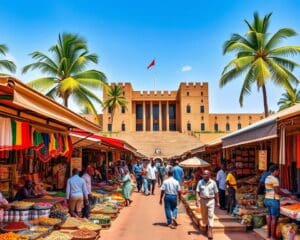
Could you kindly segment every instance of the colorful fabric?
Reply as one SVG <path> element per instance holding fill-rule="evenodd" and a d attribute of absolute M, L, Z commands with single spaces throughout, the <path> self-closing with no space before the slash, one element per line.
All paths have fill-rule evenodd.
<path fill-rule="evenodd" d="M 278 178 L 277 178 L 272 175 L 270 175 L 266 178 L 265 183 L 265 188 L 266 190 L 265 199 L 274 199 L 278 200 L 280 199 L 280 195 L 276 194 L 274 187 L 279 187 L 279 182 Z"/>
<path fill-rule="evenodd" d="M 11 120 L 8 118 L 4 118 L 0 117 L 0 150 L 6 150 L 11 149 L 12 145 L 12 133 L 10 129 L 11 129 Z"/>

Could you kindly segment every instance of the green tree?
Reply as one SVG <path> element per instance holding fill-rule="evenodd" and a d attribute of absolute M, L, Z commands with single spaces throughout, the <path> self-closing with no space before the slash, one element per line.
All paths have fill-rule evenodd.
<path fill-rule="evenodd" d="M 298 90 L 295 88 L 294 87 L 292 95 L 290 92 L 283 93 L 281 98 L 279 99 L 278 103 L 277 103 L 279 107 L 279 111 L 280 111 L 287 108 L 292 106 L 298 103 L 300 103 L 300 90 Z"/>
<path fill-rule="evenodd" d="M 127 103 L 126 99 L 123 94 L 123 91 L 122 86 L 118 85 L 112 85 L 107 91 L 107 99 L 103 102 L 104 109 L 109 109 L 109 111 L 111 115 L 110 122 L 111 126 L 113 126 L 113 123 L 115 111 L 117 107 L 124 107 L 126 108 Z"/>
<path fill-rule="evenodd" d="M 296 55 L 300 53 L 300 46 L 278 46 L 283 39 L 298 35 L 293 29 L 287 28 L 282 28 L 272 35 L 268 32 L 271 14 L 266 15 L 262 18 L 259 17 L 258 13 L 254 13 L 254 20 L 251 25 L 246 19 L 245 22 L 248 26 L 248 30 L 244 36 L 236 33 L 232 35 L 230 39 L 224 43 L 223 50 L 223 54 L 234 52 L 236 53 L 235 58 L 228 63 L 224 69 L 219 83 L 221 88 L 231 81 L 243 75 L 245 76 L 240 94 L 239 101 L 242 107 L 244 96 L 250 94 L 252 85 L 256 84 L 258 90 L 262 89 L 264 106 L 265 117 L 268 116 L 268 107 L 266 86 L 267 82 L 271 80 L 274 84 L 284 88 L 291 93 L 293 88 L 292 89 L 291 83 L 298 83 L 298 79 L 293 75 L 292 71 L 298 64 L 287 57 Z"/>
<path fill-rule="evenodd" d="M 3 69 L 7 70 L 12 73 L 15 73 L 16 71 L 16 66 L 14 62 L 9 60 L 4 59 L 0 59 L 0 67 L 1 71 Z M 0 55 L 6 56 L 5 55 L 7 54 L 8 50 L 7 46 L 3 44 L 0 44 Z M 2 73 L 0 73 L 0 75 L 6 75 L 8 74 Z"/>
<path fill-rule="evenodd" d="M 35 61 L 35 62 L 25 66 L 23 69 L 23 74 L 30 70 L 38 69 L 47 76 L 30 81 L 28 85 L 44 93 L 45 95 L 54 99 L 58 97 L 63 99 L 64 106 L 68 107 L 68 102 L 70 97 L 81 107 L 85 108 L 90 112 L 97 116 L 97 112 L 93 102 L 97 102 L 102 105 L 102 101 L 93 93 L 91 89 L 99 89 L 106 86 L 106 78 L 103 72 L 95 70 L 85 70 L 90 63 L 98 64 L 98 56 L 95 54 L 90 54 L 88 49 L 86 40 L 76 34 L 64 33 L 58 35 L 58 42 L 49 49 L 52 56 L 51 57 L 41 52 L 37 51 L 30 54 Z"/>

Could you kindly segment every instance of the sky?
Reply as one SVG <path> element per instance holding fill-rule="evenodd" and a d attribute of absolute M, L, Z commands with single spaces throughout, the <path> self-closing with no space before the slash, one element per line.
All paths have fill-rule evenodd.
<path fill-rule="evenodd" d="M 21 0 L 1 0 L 0 29 L 0 43 L 6 44 L 9 48 L 9 53 L 7 57 L 15 61 L 18 67 L 17 76 L 23 83 L 43 75 L 37 71 L 21 74 L 21 67 L 32 62 L 29 53 L 39 50 L 46 53 L 51 46 L 56 43 L 59 33 L 66 32 L 77 33 L 87 39 L 90 52 L 98 54 L 100 60 L 99 64 L 88 66 L 105 73 L 109 82 L 131 82 L 135 90 L 177 90 L 180 82 L 209 82 L 209 90 L 210 112 L 215 113 L 256 112 L 263 112 L 263 105 L 262 94 L 254 87 L 250 96 L 245 97 L 242 109 L 239 104 L 239 95 L 243 78 L 236 79 L 223 88 L 219 88 L 219 81 L 223 68 L 235 55 L 222 55 L 222 46 L 232 33 L 244 34 L 247 30 L 244 19 L 253 20 L 253 12 L 257 11 L 262 15 L 272 12 L 270 33 L 274 33 L 278 28 L 289 27 L 300 33 L 299 17 L 300 13 L 300 2 L 296 0 L 230 0 L 226 1 L 206 0 L 185 1 L 179 0 L 124 1 L 118 0 Z M 269 106 L 271 110 L 278 110 L 277 102 L 284 91 L 280 88 L 268 83 L 267 88 Z M 300 36 L 283 41 L 283 45 L 300 45 Z M 148 71 L 147 66 L 154 58 L 157 64 Z M 300 70 L 295 70 L 296 76 L 300 76 Z M 300 57 L 293 59 L 300 62 Z M 79 110 L 73 105 L 74 111 Z"/>

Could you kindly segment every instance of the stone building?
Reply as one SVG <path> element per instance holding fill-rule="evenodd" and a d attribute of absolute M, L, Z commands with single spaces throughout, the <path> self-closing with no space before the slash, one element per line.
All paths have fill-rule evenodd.
<path fill-rule="evenodd" d="M 116 109 L 112 126 L 111 119 L 110 109 L 104 109 L 102 119 L 102 131 L 131 132 L 137 132 L 142 131 L 146 132 L 165 131 L 178 131 L 183 133 L 190 132 L 211 133 L 230 132 L 249 125 L 263 118 L 263 113 L 224 113 L 220 114 L 210 113 L 209 104 L 209 91 L 207 82 L 187 83 L 181 82 L 178 91 L 135 91 L 130 83 L 117 83 L 123 87 L 123 94 L 128 102 L 126 108 L 122 108 Z M 103 100 L 107 99 L 107 94 L 103 93 Z"/>

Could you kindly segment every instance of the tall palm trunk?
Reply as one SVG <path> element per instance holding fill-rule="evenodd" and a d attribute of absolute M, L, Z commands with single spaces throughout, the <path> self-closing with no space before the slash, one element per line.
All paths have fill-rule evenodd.
<path fill-rule="evenodd" d="M 267 98 L 266 87 L 264 84 L 262 87 L 263 96 L 264 106 L 265 117 L 268 117 L 269 113 L 268 106 Z"/>
<path fill-rule="evenodd" d="M 65 107 L 68 108 L 68 97 L 70 96 L 64 96 L 63 98 L 63 102 Z"/>

